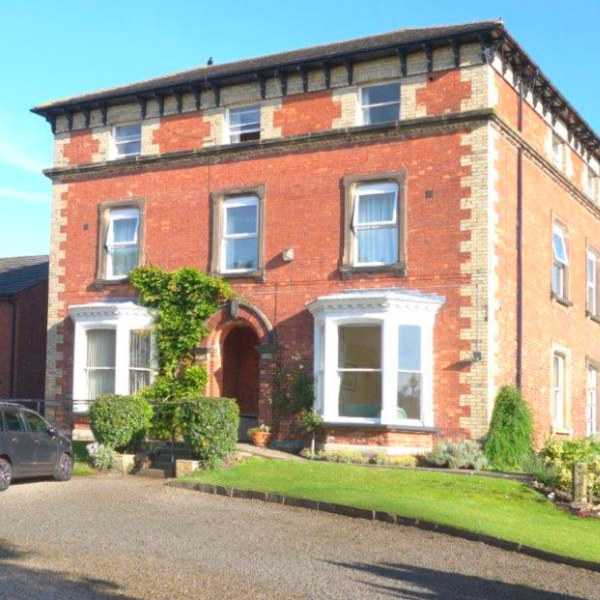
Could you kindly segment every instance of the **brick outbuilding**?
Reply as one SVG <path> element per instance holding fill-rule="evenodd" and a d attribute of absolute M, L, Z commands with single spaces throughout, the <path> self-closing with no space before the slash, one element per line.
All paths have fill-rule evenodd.
<path fill-rule="evenodd" d="M 54 181 L 46 395 L 64 403 L 54 416 L 64 427 L 101 392 L 132 393 L 151 380 L 151 317 L 137 302 L 126 275 L 135 264 L 155 264 L 170 270 L 189 265 L 228 278 L 240 296 L 211 319 L 209 337 L 198 341 L 197 356 L 209 369 L 208 394 L 236 396 L 248 421 L 272 422 L 271 402 L 278 370 L 314 372 L 317 407 L 325 419 L 322 442 L 329 447 L 352 446 L 398 453 L 424 451 L 440 438 L 481 438 L 487 430 L 497 389 L 505 383 L 518 384 L 532 407 L 538 443 L 549 435 L 578 436 L 597 433 L 596 385 L 600 359 L 600 317 L 597 276 L 600 235 L 598 175 L 600 148 L 598 137 L 513 38 L 500 20 L 453 26 L 406 30 L 198 69 L 35 107 L 51 124 L 55 138 L 55 163 L 46 173 Z M 295 440 L 293 427 L 284 431 L 282 443 Z"/>

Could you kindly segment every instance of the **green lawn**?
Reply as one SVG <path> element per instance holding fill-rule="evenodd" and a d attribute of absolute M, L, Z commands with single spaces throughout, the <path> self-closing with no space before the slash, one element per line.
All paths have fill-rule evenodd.
<path fill-rule="evenodd" d="M 97 470 L 90 465 L 86 447 L 89 442 L 75 441 L 73 443 L 74 464 L 74 468 L 73 472 L 74 476 L 87 476 L 96 474 Z"/>
<path fill-rule="evenodd" d="M 247 463 L 228 469 L 195 473 L 184 480 L 228 486 L 244 489 L 284 494 L 295 497 L 330 502 L 388 512 L 408 517 L 419 518 L 491 535 L 568 556 L 600 562 L 600 520 L 580 519 L 558 509 L 549 501 L 525 484 L 511 480 L 410 470 L 367 468 L 341 464 L 253 459 Z"/>

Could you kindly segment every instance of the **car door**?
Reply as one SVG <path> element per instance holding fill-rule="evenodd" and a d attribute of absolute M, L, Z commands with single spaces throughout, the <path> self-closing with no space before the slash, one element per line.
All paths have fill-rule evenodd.
<path fill-rule="evenodd" d="M 14 473 L 18 476 L 36 475 L 35 462 L 35 447 L 30 435 L 25 421 L 19 408 L 5 408 L 4 413 L 6 429 L 5 439 L 8 446 L 8 452 L 12 460 Z"/>
<path fill-rule="evenodd" d="M 30 436 L 34 445 L 34 467 L 37 475 L 53 475 L 57 459 L 57 445 L 54 436 L 49 433 L 50 427 L 45 420 L 33 411 L 23 410 L 22 414 L 28 426 Z"/>

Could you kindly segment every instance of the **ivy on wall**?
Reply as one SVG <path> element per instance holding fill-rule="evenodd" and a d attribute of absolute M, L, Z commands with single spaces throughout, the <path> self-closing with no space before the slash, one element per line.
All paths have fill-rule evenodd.
<path fill-rule="evenodd" d="M 140 292 L 139 303 L 154 311 L 155 319 L 154 331 L 157 351 L 158 375 L 152 384 L 141 392 L 154 406 L 153 434 L 162 439 L 174 438 L 178 427 L 179 399 L 202 396 L 207 379 L 206 368 L 194 364 L 193 352 L 202 337 L 209 333 L 205 322 L 217 312 L 224 301 L 234 296 L 234 292 L 226 281 L 219 277 L 208 275 L 196 269 L 188 267 L 169 272 L 154 266 L 141 266 L 130 272 L 129 281 Z"/>

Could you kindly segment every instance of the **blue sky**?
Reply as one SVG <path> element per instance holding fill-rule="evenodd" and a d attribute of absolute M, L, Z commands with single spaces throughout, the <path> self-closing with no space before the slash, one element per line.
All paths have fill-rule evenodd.
<path fill-rule="evenodd" d="M 39 102 L 152 77 L 204 64 L 209 56 L 220 62 L 403 28 L 482 20 L 502 17 L 511 32 L 597 132 L 600 128 L 597 28 L 600 21 L 599 0 L 544 1 L 398 0 L 297 0 L 293 2 L 278 0 L 230 0 L 226 2 L 180 0 L 176 2 L 157 0 L 0 0 L 0 256 L 47 253 L 49 246 L 50 184 L 40 171 L 51 163 L 52 142 L 49 125 L 28 110 Z"/>

